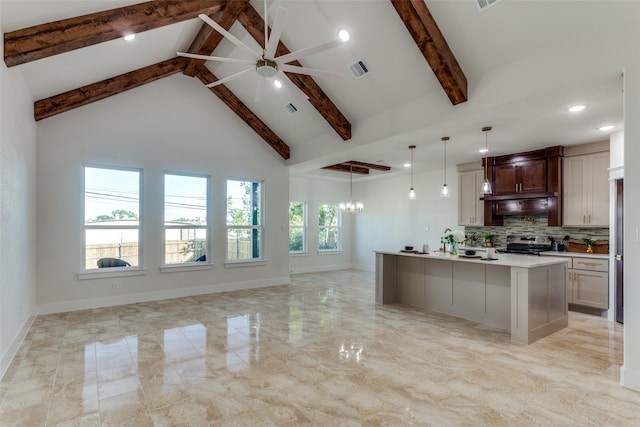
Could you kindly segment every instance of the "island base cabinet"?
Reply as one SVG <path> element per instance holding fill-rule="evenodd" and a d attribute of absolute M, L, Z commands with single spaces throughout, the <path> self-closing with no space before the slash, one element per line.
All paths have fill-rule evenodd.
<path fill-rule="evenodd" d="M 511 334 L 512 340 L 524 344 L 528 344 L 568 326 L 568 308 L 566 284 L 568 273 L 567 263 L 544 267 L 538 267 L 533 269 L 517 268 L 511 267 Z M 564 286 L 558 286 L 559 283 L 564 283 Z"/>
<path fill-rule="evenodd" d="M 568 264 L 565 260 L 539 263 L 534 266 L 517 267 L 512 265 L 490 264 L 483 262 L 467 262 L 456 257 L 426 257 L 376 253 L 376 303 L 381 304 L 400 303 L 454 316 L 510 332 L 512 341 L 527 345 L 568 325 L 567 296 Z"/>

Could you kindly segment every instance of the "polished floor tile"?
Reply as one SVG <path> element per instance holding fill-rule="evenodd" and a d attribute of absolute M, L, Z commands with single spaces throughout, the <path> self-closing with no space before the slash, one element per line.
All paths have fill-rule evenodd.
<path fill-rule="evenodd" d="M 19 352 L 0 383 L 0 426 L 473 426 L 640 426 L 640 393 L 623 388 L 618 384 L 623 348 L 623 327 L 597 317 L 570 311 L 569 327 L 528 346 L 511 343 L 508 333 L 436 313 L 426 312 L 399 305 L 375 306 L 373 273 L 354 271 L 293 275 L 291 285 L 223 293 L 37 317 Z"/>

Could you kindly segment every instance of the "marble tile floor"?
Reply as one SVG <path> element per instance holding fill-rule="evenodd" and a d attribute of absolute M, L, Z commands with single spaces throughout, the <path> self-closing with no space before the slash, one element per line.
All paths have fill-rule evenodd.
<path fill-rule="evenodd" d="M 292 284 L 265 288 L 41 316 L 37 317 L 17 355 L 0 384 L 0 426 L 431 426 L 640 426 L 640 393 L 619 386 L 619 371 L 622 360 L 622 327 L 598 317 L 570 312 L 570 327 L 527 346 L 512 344 L 507 333 L 448 316 L 416 310 L 405 306 L 376 306 L 374 302 L 374 274 L 352 270 L 292 276 Z"/>

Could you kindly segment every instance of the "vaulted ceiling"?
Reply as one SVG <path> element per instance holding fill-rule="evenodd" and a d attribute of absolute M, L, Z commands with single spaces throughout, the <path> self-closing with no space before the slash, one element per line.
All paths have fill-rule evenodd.
<path fill-rule="evenodd" d="M 68 0 L 2 0 L 1 6 L 5 64 L 21 70 L 34 95 L 34 118 L 43 120 L 170 76 L 182 75 L 203 83 L 202 91 L 211 91 L 281 156 L 293 171 L 324 175 L 336 173 L 322 168 L 352 159 L 399 170 L 408 157 L 407 145 L 416 144 L 416 170 L 440 167 L 442 135 L 450 135 L 449 157 L 454 163 L 478 159 L 477 149 L 484 141 L 481 126 L 494 125 L 490 143 L 494 155 L 558 144 L 568 145 L 607 139 L 596 127 L 606 122 L 622 128 L 622 70 L 624 66 L 624 29 L 634 25 L 633 19 L 640 11 L 639 2 L 610 1 L 574 2 L 500 1 L 482 13 L 474 1 L 375 0 L 313 1 L 269 0 L 269 19 L 279 5 L 290 10 L 277 54 L 294 51 L 334 38 L 339 28 L 347 28 L 353 36 L 348 44 L 301 60 L 303 66 L 344 73 L 342 81 L 291 74 L 290 79 L 310 98 L 307 102 L 286 91 L 269 90 L 258 104 L 253 99 L 257 75 L 247 76 L 210 89 L 203 86 L 238 71 L 233 66 L 176 57 L 178 51 L 242 58 L 242 53 L 196 16 L 204 12 L 245 43 L 258 50 L 264 43 L 262 0 L 161 0 L 142 3 L 134 0 L 97 0 L 86 3 Z M 363 60 L 371 73 L 357 80 L 348 71 L 349 64 Z M 566 106 L 582 101 L 590 106 L 582 116 L 567 116 Z M 129 45 L 121 38 L 131 31 L 139 36 Z M 291 102 L 299 112 L 291 117 L 283 107 Z"/>

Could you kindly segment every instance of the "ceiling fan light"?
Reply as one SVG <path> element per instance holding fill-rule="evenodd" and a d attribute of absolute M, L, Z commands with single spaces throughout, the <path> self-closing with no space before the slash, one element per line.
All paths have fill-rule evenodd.
<path fill-rule="evenodd" d="M 277 73 L 277 64 L 275 61 L 265 58 L 260 58 L 256 64 L 256 70 L 258 74 L 262 77 L 267 78 L 274 77 Z"/>

